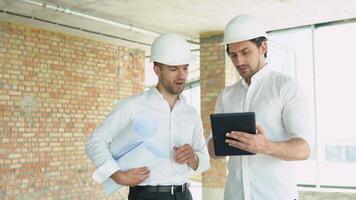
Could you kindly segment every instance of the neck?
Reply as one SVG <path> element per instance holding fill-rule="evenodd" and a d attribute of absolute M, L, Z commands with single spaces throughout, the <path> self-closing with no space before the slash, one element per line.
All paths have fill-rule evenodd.
<path fill-rule="evenodd" d="M 256 69 L 256 73 L 255 71 L 251 76 L 252 77 L 247 77 L 245 80 L 248 85 L 252 84 L 251 83 L 251 80 L 253 76 L 257 73 L 263 68 L 266 66 L 267 63 L 264 58 L 259 64 L 259 66 L 257 70 Z"/>
<path fill-rule="evenodd" d="M 169 93 L 169 92 L 165 90 L 165 89 L 162 85 L 158 83 L 156 86 L 157 90 L 162 94 L 164 98 L 168 103 L 170 107 L 171 111 L 172 110 L 175 104 L 178 99 L 178 95 Z"/>

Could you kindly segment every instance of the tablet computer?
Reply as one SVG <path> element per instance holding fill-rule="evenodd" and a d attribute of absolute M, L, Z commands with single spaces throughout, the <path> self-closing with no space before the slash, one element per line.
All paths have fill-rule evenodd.
<path fill-rule="evenodd" d="M 225 141 L 227 139 L 226 134 L 228 132 L 235 131 L 239 131 L 246 132 L 252 134 L 256 133 L 255 112 L 244 112 L 242 113 L 230 113 L 212 114 L 210 115 L 212 131 L 215 153 L 217 156 L 238 155 L 254 155 L 254 153 L 249 152 L 233 147 L 229 146 Z"/>

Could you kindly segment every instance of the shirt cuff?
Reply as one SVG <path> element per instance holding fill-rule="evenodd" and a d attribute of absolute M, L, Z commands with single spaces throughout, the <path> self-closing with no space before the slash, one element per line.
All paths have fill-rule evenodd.
<path fill-rule="evenodd" d="M 199 160 L 198 166 L 196 170 L 192 169 L 194 172 L 195 173 L 201 173 L 209 169 L 210 168 L 210 164 L 209 159 L 206 159 L 206 158 L 202 153 L 198 152 L 196 152 L 196 154 Z"/>
<path fill-rule="evenodd" d="M 116 191 L 122 187 L 122 185 L 117 184 L 115 181 L 110 178 L 106 179 L 108 180 L 105 180 L 102 184 L 104 191 L 108 194 L 114 193 Z"/>
<path fill-rule="evenodd" d="M 109 161 L 105 163 L 101 166 L 96 169 L 92 175 L 92 178 L 99 183 L 102 183 L 111 176 L 115 172 L 120 170 L 120 168 L 116 161 L 114 160 L 109 160 Z"/>

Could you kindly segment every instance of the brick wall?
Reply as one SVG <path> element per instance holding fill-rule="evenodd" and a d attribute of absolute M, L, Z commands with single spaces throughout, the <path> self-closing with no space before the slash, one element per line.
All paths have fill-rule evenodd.
<path fill-rule="evenodd" d="M 94 129 L 104 118 L 118 98 L 123 98 L 142 91 L 144 86 L 144 52 L 124 48 L 109 44 L 11 23 L 0 22 L 0 126 L 0 199 L 125 199 L 126 190 L 113 197 L 105 197 L 100 186 L 92 181 L 91 174 L 94 169 L 93 164 L 89 161 L 84 152 L 86 139 Z"/>
<path fill-rule="evenodd" d="M 225 64 L 225 58 L 224 45 L 219 45 L 222 41 L 221 33 L 211 32 L 207 32 L 200 35 L 200 69 L 201 103 L 201 113 L 206 139 L 210 134 L 211 130 L 210 119 L 210 114 L 214 112 L 217 98 L 220 93 L 225 86 L 226 71 Z M 211 160 L 211 167 L 209 171 L 204 173 L 202 177 L 203 185 L 203 198 L 207 200 L 213 200 L 222 199 L 222 194 L 226 179 L 226 161 L 223 159 L 219 160 Z"/>

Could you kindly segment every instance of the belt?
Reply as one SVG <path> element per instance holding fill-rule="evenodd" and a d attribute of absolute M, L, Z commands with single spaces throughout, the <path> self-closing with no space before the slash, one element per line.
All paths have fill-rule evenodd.
<path fill-rule="evenodd" d="M 182 185 L 176 185 L 158 186 L 140 186 L 130 187 L 130 189 L 131 189 L 144 192 L 168 192 L 172 194 L 172 195 L 176 193 L 181 193 L 187 191 L 189 187 L 189 184 L 186 183 Z"/>

